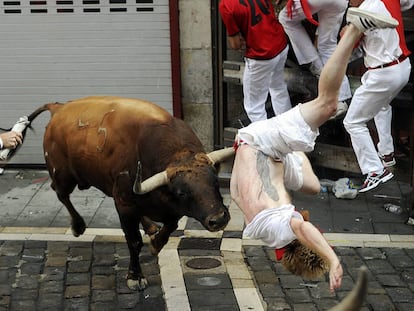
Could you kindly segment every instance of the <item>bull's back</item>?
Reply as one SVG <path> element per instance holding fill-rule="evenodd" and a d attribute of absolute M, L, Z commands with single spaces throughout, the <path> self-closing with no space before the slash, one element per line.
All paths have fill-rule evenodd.
<path fill-rule="evenodd" d="M 44 139 L 44 150 L 47 165 L 55 170 L 59 168 L 63 170 L 65 166 L 71 171 L 76 173 L 79 182 L 96 186 L 102 190 L 110 188 L 111 178 L 110 174 L 115 174 L 132 163 L 136 163 L 136 143 L 141 139 L 146 127 L 156 124 L 169 123 L 173 118 L 168 112 L 152 103 L 142 100 L 117 97 L 96 96 L 71 101 L 59 106 L 55 105 L 49 109 L 52 114 L 51 120 L 47 126 Z"/>

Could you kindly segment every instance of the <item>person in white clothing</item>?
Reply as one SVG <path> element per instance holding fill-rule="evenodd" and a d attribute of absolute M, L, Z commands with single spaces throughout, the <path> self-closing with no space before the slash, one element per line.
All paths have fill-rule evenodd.
<path fill-rule="evenodd" d="M 337 108 L 339 90 L 354 46 L 364 32 L 370 28 L 396 27 L 398 23 L 395 19 L 370 13 L 356 8 L 350 8 L 347 14 L 347 21 L 351 23 L 321 73 L 318 88 L 318 97 L 304 104 L 299 104 L 285 113 L 266 120 L 254 122 L 238 131 L 235 142 L 236 154 L 230 184 L 231 197 L 244 214 L 246 225 L 244 235 L 253 239 L 260 239 L 270 246 L 276 248 L 276 255 L 281 258 L 283 264 L 290 272 L 308 278 L 317 278 L 329 270 L 330 291 L 333 291 L 341 286 L 343 271 L 339 259 L 320 231 L 294 208 L 288 190 L 298 190 L 313 194 L 320 192 L 320 183 L 304 153 L 313 149 L 319 126 L 326 122 Z"/>
<path fill-rule="evenodd" d="M 361 76 L 361 86 L 357 88 L 354 94 L 348 111 L 343 121 L 345 128 L 350 135 L 353 148 L 362 173 L 366 178 L 359 192 L 366 192 L 391 179 L 394 174 L 387 168 L 395 164 L 394 153 L 394 147 L 391 129 L 392 109 L 390 103 L 407 83 L 411 72 L 411 66 L 409 58 L 410 52 L 407 47 L 405 41 L 403 23 L 401 12 L 400 2 L 392 0 L 350 0 L 350 6 L 368 10 L 380 14 L 391 16 L 399 21 L 399 26 L 395 29 L 383 29 L 367 30 L 361 40 L 359 46 L 364 58 L 364 63 L 368 70 Z M 376 148 L 366 124 L 374 118 L 379 140 Z"/>
<path fill-rule="evenodd" d="M 220 0 L 219 10 L 228 35 L 228 41 L 231 48 L 237 50 L 244 50 L 245 66 L 243 76 L 243 105 L 250 122 L 267 119 L 266 104 L 269 94 L 274 114 L 278 115 L 288 110 L 292 107 L 284 75 L 284 70 L 289 48 L 286 35 L 276 16 L 271 0 L 251 1 L 227 0 Z"/>
<path fill-rule="evenodd" d="M 314 75 L 319 76 L 323 66 L 327 61 L 334 51 L 337 45 L 339 32 L 345 12 L 348 6 L 348 0 L 288 0 L 286 5 L 279 14 L 279 19 L 289 38 L 293 50 L 299 65 L 309 64 L 309 69 Z M 340 89 L 338 100 L 338 109 L 334 116 L 338 117 L 346 112 L 348 107 L 346 101 L 350 99 L 352 95 L 348 78 L 344 76 Z M 318 26 L 317 31 L 317 41 L 316 46 L 312 41 L 302 22 L 306 19 L 313 24 Z M 317 22 L 313 18 L 314 13 L 319 17 Z M 282 0 L 274 0 L 278 3 Z"/>
<path fill-rule="evenodd" d="M 22 138 L 23 140 L 22 134 L 14 131 L 6 131 L 8 132 L 1 133 L 0 136 L 0 150 L 8 148 L 9 149 L 13 149 L 17 147 L 18 145 L 22 143 Z"/>

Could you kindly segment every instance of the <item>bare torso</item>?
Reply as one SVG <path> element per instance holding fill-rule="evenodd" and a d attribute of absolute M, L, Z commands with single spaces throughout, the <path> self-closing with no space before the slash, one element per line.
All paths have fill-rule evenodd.
<path fill-rule="evenodd" d="M 230 188 L 232 198 L 245 215 L 245 219 L 248 224 L 261 211 L 268 208 L 276 208 L 286 204 L 291 204 L 291 199 L 289 194 L 285 189 L 283 177 L 283 164 L 280 162 L 276 162 L 259 151 L 247 145 L 241 145 L 237 151 L 233 168 Z"/>

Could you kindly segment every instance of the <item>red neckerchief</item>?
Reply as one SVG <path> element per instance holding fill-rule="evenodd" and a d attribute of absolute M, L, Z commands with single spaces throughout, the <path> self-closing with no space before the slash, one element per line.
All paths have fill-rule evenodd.
<path fill-rule="evenodd" d="M 311 11 L 307 0 L 300 0 L 301 5 L 305 15 L 308 21 L 317 26 L 319 25 L 319 23 L 313 19 L 312 13 Z M 287 5 L 286 3 L 287 10 L 287 14 L 292 20 L 292 14 L 293 0 L 288 0 Z"/>
<path fill-rule="evenodd" d="M 287 248 L 286 246 L 278 249 L 275 249 L 276 260 L 281 261 L 285 252 Z M 322 233 L 323 233 L 322 229 L 318 227 L 315 227 Z M 330 247 L 333 249 L 333 246 Z"/>

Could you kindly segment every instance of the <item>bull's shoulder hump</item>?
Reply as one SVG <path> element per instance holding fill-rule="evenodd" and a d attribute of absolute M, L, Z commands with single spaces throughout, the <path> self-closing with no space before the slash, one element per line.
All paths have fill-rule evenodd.
<path fill-rule="evenodd" d="M 171 114 L 163 108 L 151 102 L 140 99 L 119 97 L 115 96 L 91 96 L 67 102 L 62 110 L 63 113 L 73 112 L 78 111 L 87 110 L 90 112 L 95 110 L 97 114 L 112 111 L 116 111 L 126 116 L 124 117 L 138 115 L 142 118 L 154 119 L 160 121 L 166 121 L 172 118 Z"/>

